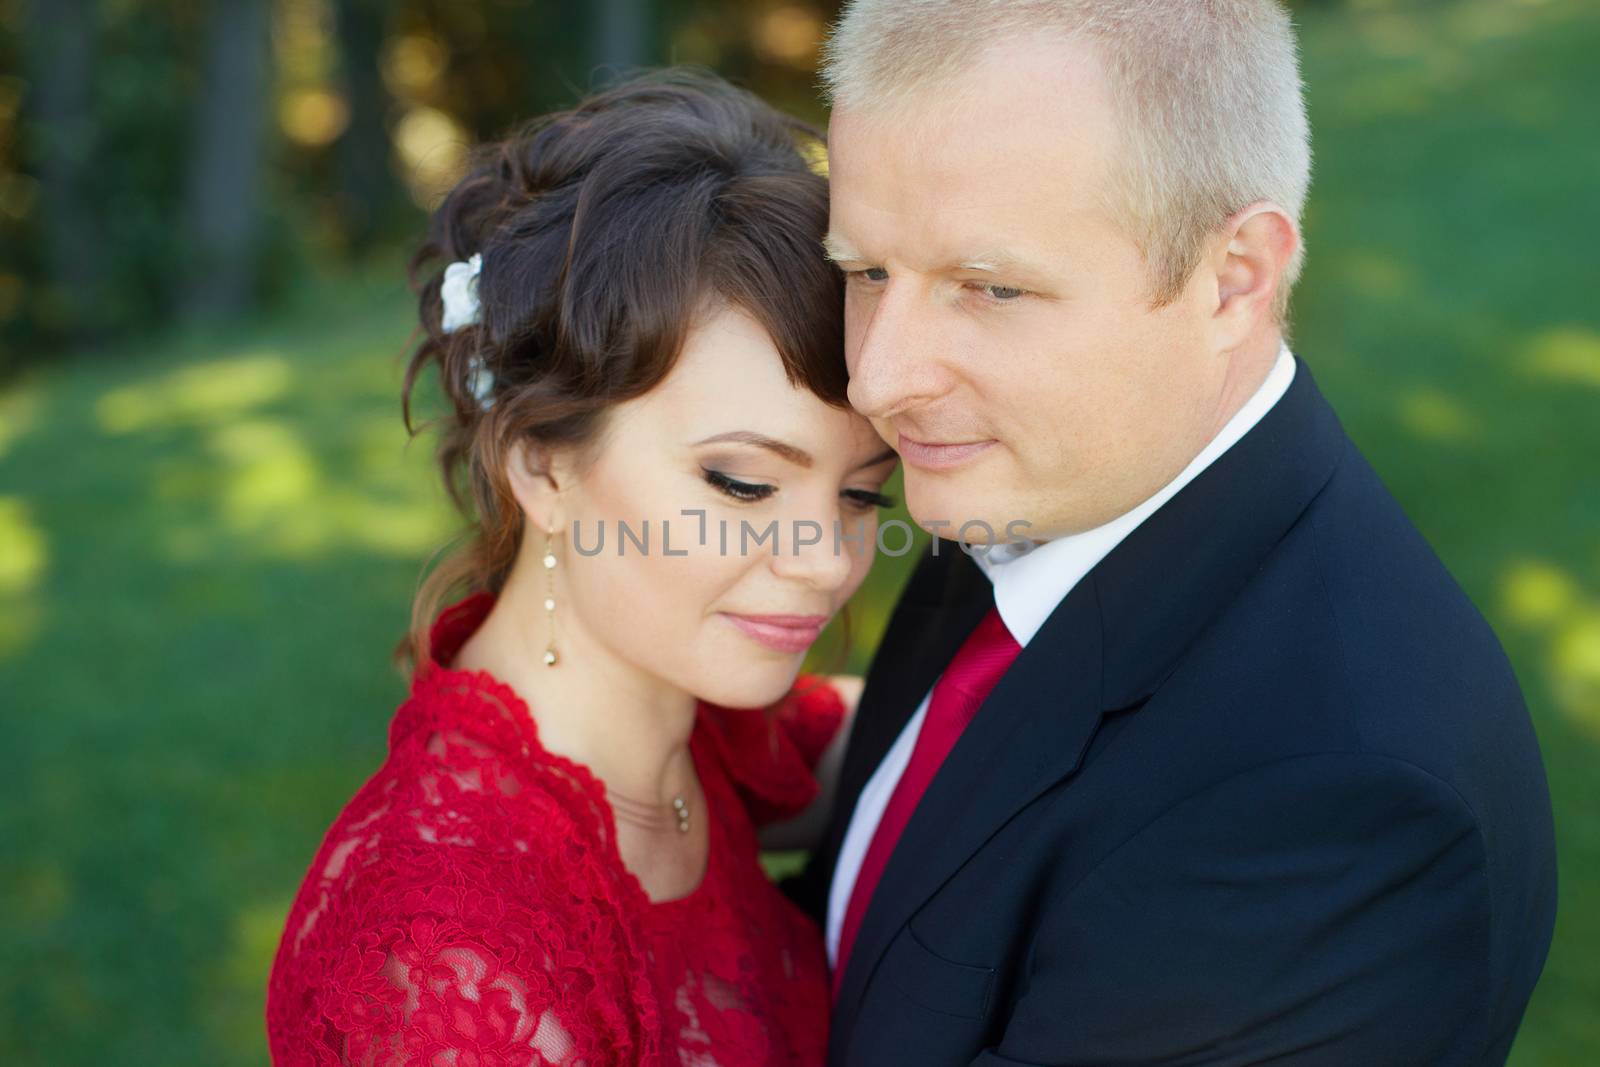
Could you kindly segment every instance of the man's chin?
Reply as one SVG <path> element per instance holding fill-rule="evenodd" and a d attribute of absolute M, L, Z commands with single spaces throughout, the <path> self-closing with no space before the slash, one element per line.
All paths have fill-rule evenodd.
<path fill-rule="evenodd" d="M 936 486 L 915 486 L 913 473 L 907 472 L 904 484 L 907 510 L 915 523 L 929 534 L 949 540 L 959 540 L 973 545 L 992 544 L 1014 539 L 1019 530 L 1025 531 L 1026 527 L 1019 524 L 1013 527 L 1012 535 L 1008 537 L 1007 524 L 1014 522 L 1015 515 L 1009 515 L 982 491 L 964 494 L 958 481 L 942 482 Z"/>

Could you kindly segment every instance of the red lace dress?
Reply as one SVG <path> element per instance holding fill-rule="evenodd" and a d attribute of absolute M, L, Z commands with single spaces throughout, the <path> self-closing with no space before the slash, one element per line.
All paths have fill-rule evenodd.
<path fill-rule="evenodd" d="M 710 816 L 708 865 L 702 883 L 685 898 L 653 903 L 621 861 L 603 788 L 584 767 L 542 749 L 531 714 L 515 692 L 488 673 L 444 668 L 494 603 L 492 594 L 476 593 L 442 612 L 431 628 L 431 653 L 391 724 L 388 758 L 333 822 L 292 905 L 270 978 L 266 1014 L 271 1051 L 276 1065 L 415 1065 L 462 1067 L 641 1064 L 710 1067 L 776 1064 L 822 1065 L 825 1055 L 828 997 L 825 957 L 817 928 L 770 883 L 759 865 L 756 824 L 800 811 L 818 791 L 811 769 L 843 719 L 841 699 L 822 679 L 804 677 L 773 713 L 699 705 L 690 745 Z"/>

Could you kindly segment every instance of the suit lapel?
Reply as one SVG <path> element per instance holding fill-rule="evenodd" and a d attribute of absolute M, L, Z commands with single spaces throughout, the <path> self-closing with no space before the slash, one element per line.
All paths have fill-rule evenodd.
<path fill-rule="evenodd" d="M 834 1026 L 842 1041 L 848 1030 L 865 984 L 896 932 L 1011 816 L 1077 766 L 1101 719 L 1101 635 L 1094 581 L 1086 579 L 1075 588 L 1003 676 L 952 749 L 914 811 L 894 849 L 861 921 L 841 986 Z"/>

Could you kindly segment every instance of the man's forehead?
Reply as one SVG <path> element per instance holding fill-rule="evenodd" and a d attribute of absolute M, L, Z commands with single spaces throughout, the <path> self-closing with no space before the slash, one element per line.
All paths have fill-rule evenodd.
<path fill-rule="evenodd" d="M 1108 146 L 1091 143 L 1094 136 L 1115 136 L 1108 126 L 1062 121 L 1039 106 L 1008 121 L 969 99 L 944 110 L 929 106 L 925 130 L 888 120 L 890 116 L 842 110 L 835 116 L 830 145 L 830 253 L 841 260 L 870 261 L 911 253 L 930 270 L 977 263 L 1002 270 L 1008 261 L 1037 265 L 1074 232 L 1105 223 L 1108 183 L 1115 179 Z"/>
<path fill-rule="evenodd" d="M 1099 49 L 1087 39 L 1047 31 L 1027 36 L 1001 36 L 981 45 L 956 71 L 930 71 L 927 77 L 900 70 L 892 84 L 886 79 L 878 92 L 834 107 L 830 121 L 830 136 L 836 123 L 853 131 L 924 138 L 956 125 L 975 125 L 990 133 L 1002 135 L 1021 123 L 1062 128 L 1109 121 L 1116 106 Z"/>
<path fill-rule="evenodd" d="M 924 158 L 900 159 L 900 153 L 863 156 L 858 166 L 830 168 L 831 193 L 830 226 L 823 245 L 829 257 L 839 262 L 882 263 L 890 259 L 925 270 L 962 269 L 1000 273 L 1013 268 L 1041 268 L 1058 258 L 1063 243 L 1096 233 L 1108 223 L 1098 184 L 1080 171 L 1045 166 L 1011 174 L 1003 168 L 971 166 L 939 172 Z"/>

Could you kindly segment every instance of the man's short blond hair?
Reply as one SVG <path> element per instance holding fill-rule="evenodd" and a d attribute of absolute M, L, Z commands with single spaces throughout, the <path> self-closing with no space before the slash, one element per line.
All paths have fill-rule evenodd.
<path fill-rule="evenodd" d="M 868 110 L 902 103 L 920 89 L 951 80 L 992 44 L 1049 32 L 1090 43 L 1103 63 L 1126 140 L 1106 207 L 1141 248 L 1150 267 L 1153 302 L 1159 306 L 1175 300 L 1197 267 L 1204 243 L 1233 214 L 1255 201 L 1272 200 L 1299 224 L 1310 181 L 1310 143 L 1295 36 L 1288 13 L 1277 0 L 849 0 L 824 49 L 823 86 L 835 107 Z M 1281 321 L 1305 257 L 1302 243 L 1281 279 L 1276 310 Z"/>

